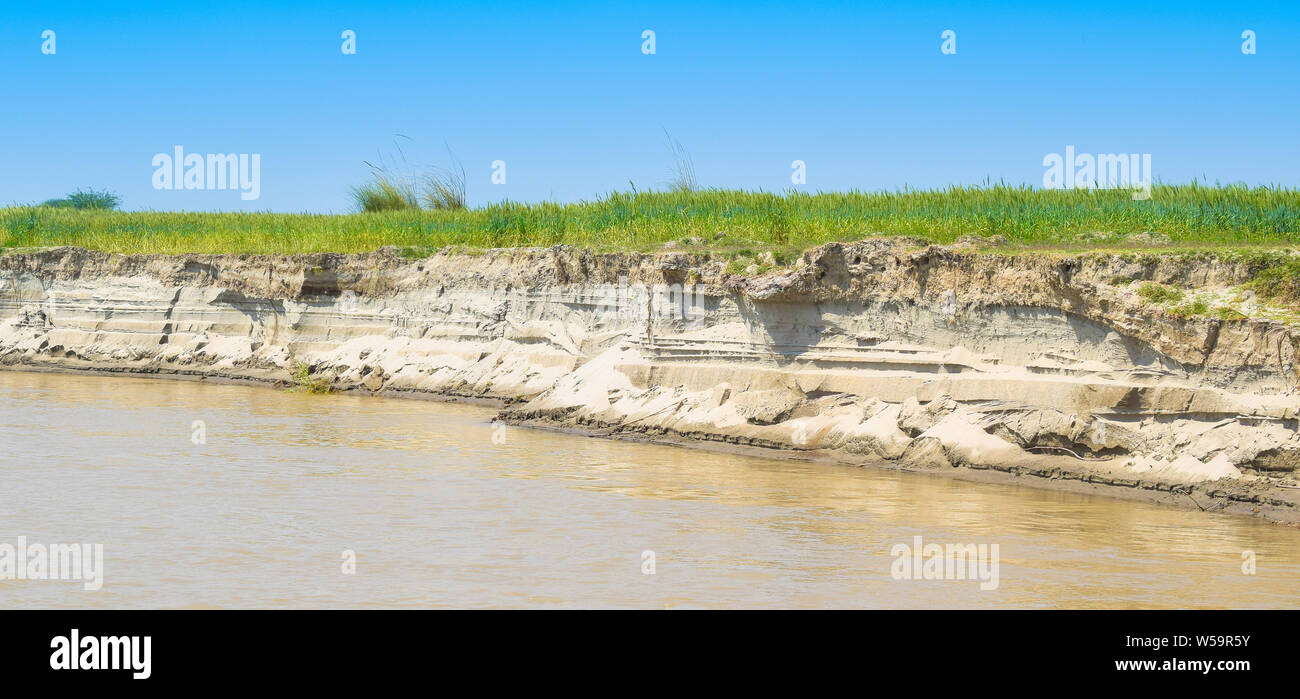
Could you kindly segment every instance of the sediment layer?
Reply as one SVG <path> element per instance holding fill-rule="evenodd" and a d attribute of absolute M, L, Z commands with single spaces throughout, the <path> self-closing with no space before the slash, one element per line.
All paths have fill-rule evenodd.
<path fill-rule="evenodd" d="M 1082 485 L 1114 494 L 1135 493 L 1187 506 L 1255 514 L 1283 522 L 1300 522 L 1299 337 L 1289 326 L 1258 318 L 1182 317 L 1144 302 L 1131 279 L 1224 290 L 1247 280 L 1249 269 L 1221 259 L 1130 258 L 1108 254 L 1007 256 L 888 240 L 868 240 L 807 250 L 792 266 L 761 275 L 730 274 L 725 261 L 683 252 L 600 254 L 565 247 L 442 253 L 410 260 L 389 249 L 358 255 L 112 255 L 68 247 L 0 256 L 0 365 L 13 368 L 106 371 L 289 384 L 294 374 L 337 389 L 501 400 L 505 421 L 617 435 L 764 448 L 851 462 L 953 474 L 1002 473 L 1034 486 Z"/>

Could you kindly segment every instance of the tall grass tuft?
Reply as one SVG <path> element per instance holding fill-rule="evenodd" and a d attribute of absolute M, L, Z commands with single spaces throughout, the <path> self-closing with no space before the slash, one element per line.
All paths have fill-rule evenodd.
<path fill-rule="evenodd" d="M 447 168 L 438 168 L 424 177 L 424 188 L 423 201 L 428 208 L 435 210 L 460 210 L 466 207 L 466 177 L 464 168 L 460 161 L 449 150 L 450 164 Z"/>
<path fill-rule="evenodd" d="M 378 160 L 378 164 L 362 161 L 371 170 L 371 181 L 351 189 L 350 194 L 357 210 L 364 213 L 415 210 L 420 209 L 416 187 L 417 177 L 410 170 L 399 139 L 411 140 L 407 137 L 400 134 L 394 137 L 394 147 L 397 153 L 397 163 L 389 164 L 388 159 L 381 150 Z"/>
<path fill-rule="evenodd" d="M 377 173 L 374 181 L 352 188 L 351 195 L 358 210 L 367 213 L 391 211 L 416 210 L 419 208 L 414 189 L 406 184 L 392 181 Z"/>
<path fill-rule="evenodd" d="M 681 143 L 672 137 L 665 127 L 664 131 L 667 143 L 673 161 L 670 171 L 670 177 L 667 183 L 669 192 L 688 193 L 696 192 L 699 188 L 693 161 L 688 153 Z"/>
<path fill-rule="evenodd" d="M 424 208 L 443 211 L 458 211 L 466 207 L 466 177 L 464 167 L 449 149 L 449 166 L 421 173 L 409 165 L 399 143 L 394 139 L 399 161 L 390 165 L 382 154 L 377 164 L 365 162 L 371 171 L 371 181 L 351 189 L 351 196 L 357 211 L 365 213 L 400 211 L 418 211 Z"/>

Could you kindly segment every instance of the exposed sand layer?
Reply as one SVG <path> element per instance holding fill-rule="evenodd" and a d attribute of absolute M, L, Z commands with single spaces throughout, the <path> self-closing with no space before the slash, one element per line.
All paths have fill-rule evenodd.
<path fill-rule="evenodd" d="M 1030 485 L 1091 489 L 1300 523 L 1298 335 L 1279 323 L 1261 319 L 1182 318 L 1148 305 L 1123 280 L 1151 280 L 1199 289 L 1227 289 L 1245 280 L 1247 270 L 1215 259 L 1136 262 L 1112 255 L 1005 257 L 884 239 L 810 249 L 790 268 L 755 277 L 727 274 L 724 263 L 684 253 L 598 254 L 568 248 L 497 250 L 475 255 L 445 253 L 410 261 L 388 250 L 358 255 L 236 256 L 122 256 L 65 248 L 0 256 L 0 364 L 20 368 L 105 371 L 285 383 L 298 365 L 338 389 L 502 400 L 506 421 L 641 438 L 791 450 L 813 457 L 955 474 L 1000 473 Z"/>

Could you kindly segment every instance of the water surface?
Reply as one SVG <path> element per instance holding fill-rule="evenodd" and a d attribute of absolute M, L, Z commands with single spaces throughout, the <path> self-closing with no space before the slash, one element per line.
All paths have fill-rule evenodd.
<path fill-rule="evenodd" d="M 293 394 L 262 388 L 175 381 L 0 371 L 0 542 L 103 543 L 105 560 L 104 588 L 93 592 L 63 581 L 0 580 L 0 607 L 647 607 L 1300 607 L 1300 530 L 1237 517 L 1015 486 L 971 483 L 933 476 L 734 455 L 492 426 L 492 409 L 413 400 Z M 998 543 L 1000 556 L 998 589 L 984 590 L 971 580 L 895 580 L 890 548 L 919 536 L 932 543 Z M 1256 554 L 1257 575 L 1242 574 L 1242 551 Z M 355 552 L 356 574 L 342 573 L 344 551 Z M 643 574 L 644 551 L 654 551 L 654 575 Z M 194 421 L 203 421 L 205 443 L 195 444 Z"/>

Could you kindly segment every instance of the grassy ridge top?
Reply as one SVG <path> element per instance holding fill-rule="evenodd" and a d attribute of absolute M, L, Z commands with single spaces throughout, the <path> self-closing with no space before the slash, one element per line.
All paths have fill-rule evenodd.
<path fill-rule="evenodd" d="M 1166 242 L 1178 246 L 1291 246 L 1300 243 L 1300 190 L 1273 187 L 1154 185 L 1150 200 L 1134 200 L 1128 190 L 1044 190 L 1025 187 L 956 187 L 933 191 L 784 194 L 728 190 L 673 192 L 613 193 L 601 199 L 570 204 L 505 203 L 457 211 L 407 211 L 334 215 L 253 213 L 128 212 L 23 206 L 0 209 L 0 249 L 69 245 L 120 253 L 241 253 L 362 252 L 388 245 L 424 250 L 452 246 L 474 248 L 573 245 L 602 250 L 648 250 L 679 240 L 707 248 L 799 248 L 878 235 L 908 235 L 946 244 L 966 235 L 1003 236 L 1009 245 L 1054 248 L 1112 247 L 1126 240 Z"/>

